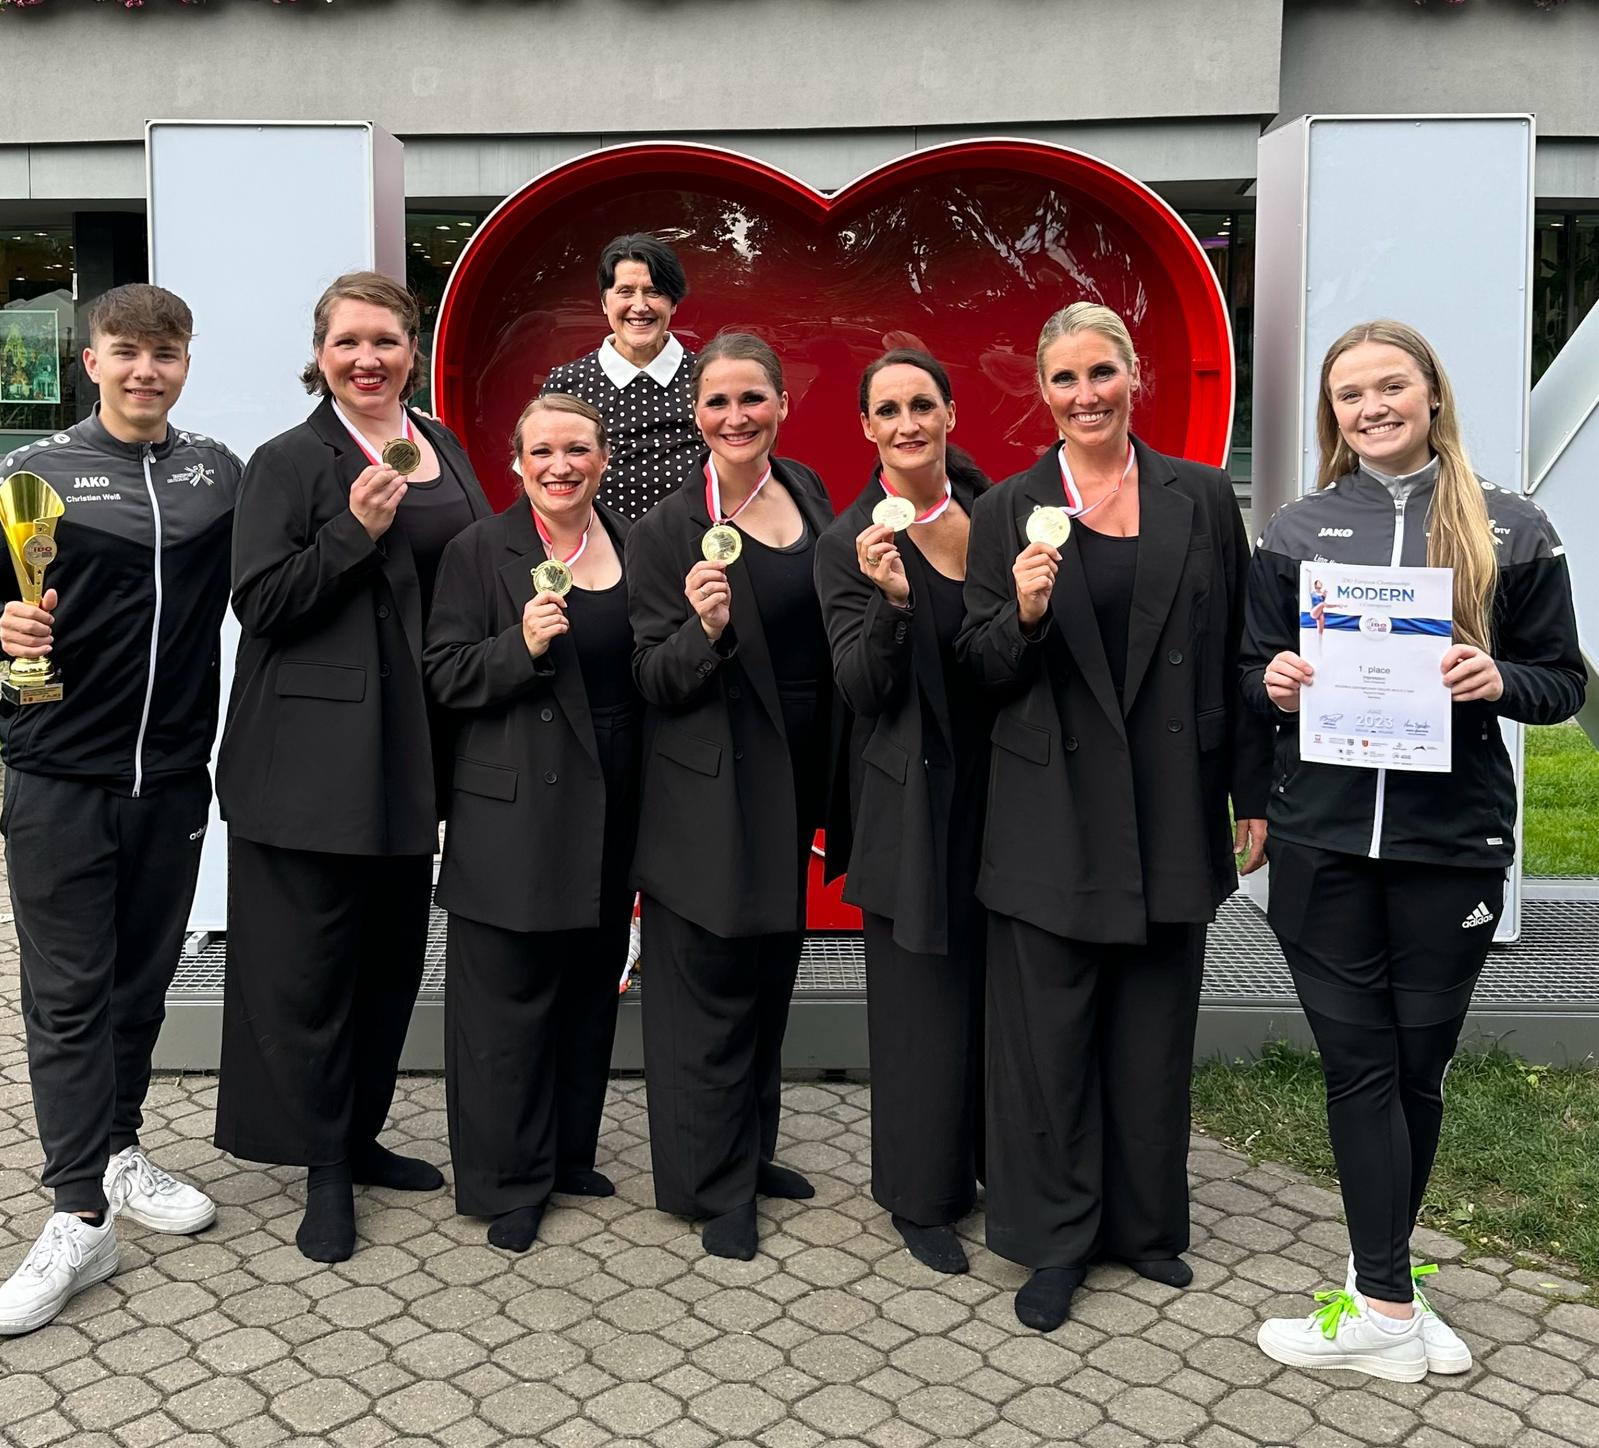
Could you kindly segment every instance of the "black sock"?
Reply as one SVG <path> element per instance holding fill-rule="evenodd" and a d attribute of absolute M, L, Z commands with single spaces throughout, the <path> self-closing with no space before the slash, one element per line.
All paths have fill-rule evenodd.
<path fill-rule="evenodd" d="M 1143 1278 L 1175 1288 L 1187 1287 L 1193 1281 L 1193 1271 L 1189 1264 L 1179 1257 L 1126 1262 L 1126 1265 Z"/>
<path fill-rule="evenodd" d="M 352 1150 L 350 1165 L 354 1182 L 362 1185 L 384 1187 L 406 1191 L 429 1191 L 441 1188 L 445 1180 L 438 1168 L 423 1160 L 399 1155 L 383 1147 L 374 1141 Z"/>
<path fill-rule="evenodd" d="M 330 1263 L 348 1260 L 353 1254 L 355 1242 L 354 1212 L 351 1168 L 348 1161 L 329 1166 L 310 1167 L 307 1174 L 307 1203 L 303 1219 L 296 1233 L 296 1242 L 301 1254 L 311 1260 Z"/>
<path fill-rule="evenodd" d="M 555 1191 L 563 1194 L 599 1198 L 615 1195 L 615 1184 L 602 1173 L 591 1168 L 570 1168 L 557 1174 L 554 1186 Z"/>
<path fill-rule="evenodd" d="M 487 1240 L 494 1246 L 520 1253 L 528 1250 L 536 1239 L 545 1209 L 545 1202 L 515 1209 L 496 1218 L 488 1229 Z"/>
<path fill-rule="evenodd" d="M 1069 1317 L 1071 1301 L 1076 1289 L 1085 1281 L 1086 1273 L 1082 1267 L 1038 1268 L 1016 1295 L 1015 1314 L 1023 1325 L 1048 1333 L 1061 1326 Z"/>
<path fill-rule="evenodd" d="M 82 1219 L 86 1221 L 92 1227 L 99 1228 L 103 1226 L 105 1221 L 105 1213 L 103 1210 L 89 1215 L 84 1215 Z"/>
<path fill-rule="evenodd" d="M 936 1272 L 952 1275 L 969 1271 L 969 1261 L 952 1225 L 920 1226 L 897 1214 L 891 1214 L 891 1222 L 903 1239 L 907 1248 L 916 1259 Z"/>
<path fill-rule="evenodd" d="M 814 1186 L 799 1172 L 772 1162 L 760 1162 L 757 1167 L 756 1185 L 758 1194 L 776 1199 L 807 1200 L 815 1196 Z"/>
<path fill-rule="evenodd" d="M 749 1202 L 706 1222 L 702 1235 L 703 1248 L 711 1255 L 745 1261 L 751 1260 L 756 1254 L 758 1239 L 755 1203 Z"/>

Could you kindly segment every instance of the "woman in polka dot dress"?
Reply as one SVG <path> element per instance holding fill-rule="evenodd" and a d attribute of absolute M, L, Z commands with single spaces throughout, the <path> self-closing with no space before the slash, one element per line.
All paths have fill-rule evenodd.
<path fill-rule="evenodd" d="M 681 263 L 670 247 L 647 233 L 616 237 L 603 248 L 598 268 L 602 308 L 612 331 L 596 351 L 552 370 L 541 391 L 575 395 L 596 408 L 603 416 L 613 449 L 601 500 L 636 520 L 677 487 L 702 446 L 693 418 L 690 378 L 695 359 L 669 331 L 672 316 L 689 291 Z"/>

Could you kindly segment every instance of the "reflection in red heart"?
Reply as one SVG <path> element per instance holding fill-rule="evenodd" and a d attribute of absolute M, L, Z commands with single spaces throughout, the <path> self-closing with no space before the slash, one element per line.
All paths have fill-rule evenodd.
<path fill-rule="evenodd" d="M 1101 300 L 1128 320 L 1144 378 L 1132 425 L 1156 449 L 1218 464 L 1226 455 L 1233 396 L 1232 350 L 1222 295 L 1198 242 L 1165 203 L 1123 172 L 1083 154 L 1033 141 L 961 142 L 907 154 L 828 198 L 772 167 L 729 152 L 679 143 L 627 145 L 581 157 L 530 182 L 493 212 L 464 249 L 440 308 L 435 341 L 434 399 L 442 418 L 464 438 L 479 476 L 502 505 L 513 495 L 508 439 L 517 415 L 554 365 L 591 351 L 606 334 L 594 276 L 602 243 L 621 232 L 651 230 L 669 239 L 683 258 L 693 291 L 674 318 L 674 331 L 692 351 L 726 326 L 756 330 L 775 346 L 785 365 L 792 407 L 778 450 L 816 467 L 841 506 L 853 499 L 869 475 L 876 453 L 859 428 L 856 392 L 863 367 L 890 345 L 924 345 L 949 368 L 958 406 L 957 440 L 996 480 L 1029 465 L 1056 435 L 1037 395 L 1035 339 L 1049 313 L 1073 300 Z"/>

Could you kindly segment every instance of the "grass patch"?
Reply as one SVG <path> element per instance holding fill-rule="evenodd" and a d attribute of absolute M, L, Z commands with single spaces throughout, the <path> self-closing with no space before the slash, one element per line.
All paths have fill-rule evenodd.
<path fill-rule="evenodd" d="M 1445 1120 L 1437 1160 L 1421 1215 L 1422 1224 L 1465 1241 L 1476 1255 L 1507 1255 L 1523 1252 L 1569 1265 L 1582 1281 L 1599 1286 L 1599 1070 L 1536 1067 L 1497 1049 L 1457 1056 L 1447 1078 Z M 1330 1183 L 1337 1178 L 1326 1128 L 1324 1087 L 1318 1055 L 1278 1042 L 1252 1061 L 1198 1063 L 1193 1084 L 1194 1120 L 1203 1130 L 1261 1159 L 1286 1163 Z"/>
<path fill-rule="evenodd" d="M 1526 873 L 1534 875 L 1599 875 L 1599 752 L 1578 725 L 1568 722 L 1561 725 L 1529 728 L 1526 732 L 1526 767 L 1524 857 Z"/>

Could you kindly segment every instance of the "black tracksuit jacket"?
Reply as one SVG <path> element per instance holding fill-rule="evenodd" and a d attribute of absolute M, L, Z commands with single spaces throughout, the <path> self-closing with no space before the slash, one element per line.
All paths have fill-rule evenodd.
<path fill-rule="evenodd" d="M 1299 566 L 1306 561 L 1389 566 L 1424 566 L 1435 481 L 1426 473 L 1398 498 L 1381 479 L 1360 469 L 1276 511 L 1253 555 L 1246 605 L 1246 636 L 1240 662 L 1242 687 L 1249 704 L 1278 723 L 1268 819 L 1270 836 L 1303 845 L 1361 856 L 1457 866 L 1505 867 L 1514 859 L 1517 800 L 1513 769 L 1499 727 L 1499 719 L 1546 725 L 1568 719 L 1583 705 L 1585 682 L 1564 547 L 1542 508 L 1521 495 L 1483 482 L 1500 564 L 1492 620 L 1492 653 L 1504 682 L 1502 698 L 1453 705 L 1451 771 L 1444 773 L 1374 770 L 1301 762 L 1297 715 L 1278 710 L 1267 697 L 1262 675 L 1276 653 L 1300 650 Z"/>
<path fill-rule="evenodd" d="M 59 557 L 46 569 L 44 588 L 58 590 L 51 657 L 62 675 L 63 699 L 17 709 L 0 719 L 6 766 L 26 772 L 89 782 L 131 796 L 144 794 L 167 778 L 207 765 L 217 724 L 220 628 L 228 600 L 231 527 L 242 465 L 225 444 L 170 424 L 164 441 L 152 444 L 122 442 L 107 432 L 97 413 L 67 430 L 16 449 L 0 460 L 0 480 L 26 470 L 48 481 L 66 504 L 55 534 Z M 21 597 L 14 569 L 1 561 L 3 598 Z"/>

